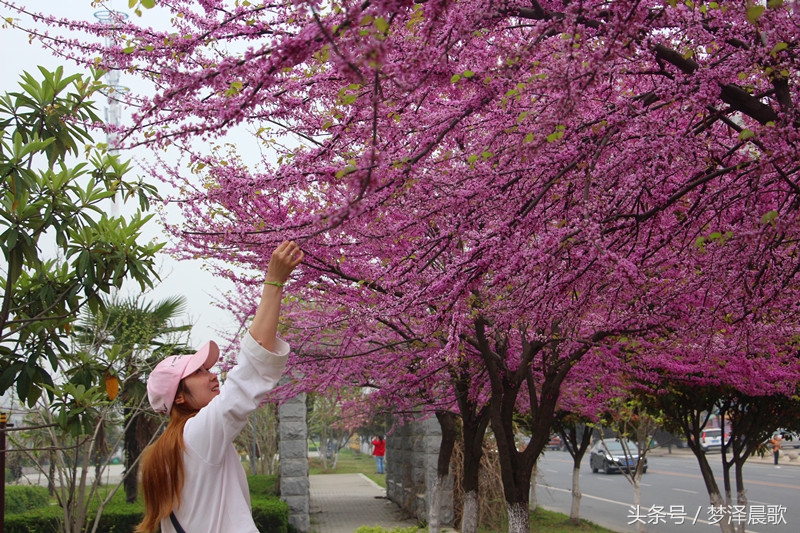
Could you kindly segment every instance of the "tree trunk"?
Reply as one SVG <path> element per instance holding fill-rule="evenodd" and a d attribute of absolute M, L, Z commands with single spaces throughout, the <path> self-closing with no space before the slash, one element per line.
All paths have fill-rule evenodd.
<path fill-rule="evenodd" d="M 138 458 L 142 451 L 139 447 L 138 441 L 137 430 L 138 418 L 141 416 L 132 408 L 126 406 L 124 418 L 125 422 L 124 427 L 125 464 L 124 483 L 127 504 L 136 502 L 138 495 Z"/>
<path fill-rule="evenodd" d="M 483 453 L 483 446 L 484 438 L 489 421 L 489 415 L 487 411 L 479 409 L 470 399 L 469 389 L 472 381 L 469 376 L 452 372 L 452 382 L 456 395 L 462 422 L 462 440 L 464 447 L 461 487 L 463 498 L 461 533 L 477 533 L 479 518 L 478 486 L 479 482 L 480 464 Z"/>
<path fill-rule="evenodd" d="M 320 440 L 318 452 L 320 459 L 321 457 L 323 470 L 328 470 L 328 454 L 329 446 L 332 451 L 332 446 L 330 445 L 328 436 L 324 428 L 320 435 Z"/>
<path fill-rule="evenodd" d="M 430 496 L 428 519 L 429 529 L 429 533 L 439 533 L 441 526 L 441 515 L 444 491 L 450 472 L 450 463 L 455 445 L 456 437 L 456 415 L 448 411 L 442 411 L 435 413 L 439 422 L 442 434 L 437 463 L 437 475 Z"/>
<path fill-rule="evenodd" d="M 479 499 L 477 490 L 472 490 L 463 494 L 463 507 L 461 529 L 461 533 L 477 533 L 478 529 L 479 509 Z"/>
<path fill-rule="evenodd" d="M 56 470 L 56 459 L 55 452 L 51 450 L 49 453 L 49 465 L 48 486 L 48 491 L 50 498 L 55 497 L 56 493 L 56 486 L 55 482 Z"/>
<path fill-rule="evenodd" d="M 530 518 L 528 506 L 528 502 L 507 502 L 508 524 L 508 533 L 530 533 Z"/>
<path fill-rule="evenodd" d="M 744 489 L 741 491 L 737 492 L 738 503 L 741 507 L 740 508 L 745 510 L 745 516 L 747 513 L 747 500 Z M 745 527 L 747 522 L 746 516 L 740 521 L 735 522 L 735 530 L 739 533 L 746 533 Z"/>
<path fill-rule="evenodd" d="M 640 480 L 635 473 L 631 481 L 633 488 L 633 495 L 634 505 L 635 509 L 641 509 L 641 493 Z M 644 533 L 644 523 L 641 521 L 637 521 L 636 524 L 638 533 Z"/>
<path fill-rule="evenodd" d="M 570 519 L 574 524 L 578 524 L 580 520 L 580 506 L 582 495 L 579 486 L 579 480 L 580 470 L 579 465 L 573 465 L 572 482 L 572 492 L 571 490 L 572 497 L 570 513 Z"/>
<path fill-rule="evenodd" d="M 746 512 L 748 504 L 748 500 L 746 496 L 746 491 L 744 487 L 744 480 L 742 471 L 744 464 L 744 460 L 736 461 L 736 467 L 735 474 L 737 494 L 737 503 L 740 509 L 745 510 L 745 516 L 743 516 L 741 521 L 737 521 L 735 529 L 737 529 L 739 533 L 745 533 L 745 528 L 747 520 Z"/>
<path fill-rule="evenodd" d="M 462 488 L 463 494 L 463 503 L 461 533 L 476 533 L 478 528 L 479 518 L 479 509 L 478 490 L 479 480 L 480 458 L 482 455 L 482 446 L 478 451 L 467 447 L 465 438 L 465 450 L 463 466 Z M 477 459 L 473 454 L 478 453 Z"/>
<path fill-rule="evenodd" d="M 443 497 L 443 488 L 445 485 L 446 479 L 439 475 L 437 475 L 433 485 L 430 489 L 430 498 L 428 514 L 428 529 L 429 533 L 439 533 L 441 528 L 441 512 Z"/>
<path fill-rule="evenodd" d="M 126 495 L 126 500 L 130 503 L 135 502 L 138 495 L 138 476 L 139 460 L 142 453 L 147 446 L 152 443 L 161 426 L 160 422 L 146 414 L 141 408 L 146 396 L 139 401 L 137 406 L 125 408 L 124 444 L 125 448 L 125 476 L 123 482 Z M 134 397 L 126 393 L 126 398 Z"/>
<path fill-rule="evenodd" d="M 710 501 L 712 506 L 719 509 L 725 507 L 725 503 L 721 494 L 718 490 L 717 492 L 710 494 Z M 735 533 L 733 525 L 726 519 L 721 519 L 719 523 L 722 533 Z"/>
<path fill-rule="evenodd" d="M 699 447 L 695 439 L 688 441 L 690 447 L 698 460 L 702 477 L 706 486 L 712 506 L 718 508 L 725 506 L 725 502 L 719 489 L 710 466 L 705 455 Z M 734 529 L 732 525 L 725 520 L 720 520 L 719 523 L 722 533 L 734 533 Z"/>

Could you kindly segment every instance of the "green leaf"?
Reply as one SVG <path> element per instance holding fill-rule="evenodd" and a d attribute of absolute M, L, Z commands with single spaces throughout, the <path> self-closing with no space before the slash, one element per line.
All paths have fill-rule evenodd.
<path fill-rule="evenodd" d="M 55 142 L 55 138 L 50 138 L 43 140 L 39 140 L 38 134 L 34 134 L 34 139 L 22 145 L 22 139 L 20 133 L 17 131 L 14 136 L 14 150 L 13 154 L 15 159 L 22 161 L 21 160 L 31 153 L 44 151 L 49 145 Z"/>
<path fill-rule="evenodd" d="M 749 129 L 744 129 L 739 133 L 738 138 L 741 141 L 751 138 L 755 136 L 755 132 Z"/>
<path fill-rule="evenodd" d="M 705 243 L 706 239 L 702 236 L 698 236 L 695 241 L 694 246 L 702 251 L 705 251 Z"/>
<path fill-rule="evenodd" d="M 147 9 L 151 9 L 156 6 L 155 5 L 155 0 L 140 0 L 141 5 L 145 8 Z"/>
<path fill-rule="evenodd" d="M 14 383 L 17 379 L 19 373 L 24 365 L 22 362 L 16 361 L 7 366 L 0 375 L 0 394 L 5 393 Z M 9 355 L 3 355 L 4 359 Z"/>
<path fill-rule="evenodd" d="M 336 176 L 337 178 L 341 178 L 351 173 L 356 171 L 358 169 L 354 166 L 347 166 L 337 171 Z"/>
<path fill-rule="evenodd" d="M 756 24 L 765 11 L 767 7 L 760 5 L 754 5 L 747 8 L 747 13 L 746 11 L 748 21 L 752 23 L 752 24 Z"/>
<path fill-rule="evenodd" d="M 387 33 L 387 32 L 389 28 L 389 24 L 387 20 L 382 17 L 378 17 L 374 19 L 374 24 L 376 28 L 377 29 L 382 33 Z"/>
<path fill-rule="evenodd" d="M 239 94 L 244 84 L 240 81 L 235 81 L 230 84 L 228 89 L 226 90 L 224 94 L 229 97 Z"/>
<path fill-rule="evenodd" d="M 775 45 L 770 53 L 772 57 L 776 57 L 777 54 L 781 51 L 785 50 L 789 48 L 789 45 L 785 42 L 780 42 Z"/>
<path fill-rule="evenodd" d="M 462 77 L 461 74 L 455 74 L 451 77 L 450 82 L 453 83 L 457 83 L 461 78 Z"/>
<path fill-rule="evenodd" d="M 770 224 L 774 225 L 775 220 L 778 218 L 779 213 L 775 209 L 764 214 L 761 219 L 761 223 L 765 225 Z"/>

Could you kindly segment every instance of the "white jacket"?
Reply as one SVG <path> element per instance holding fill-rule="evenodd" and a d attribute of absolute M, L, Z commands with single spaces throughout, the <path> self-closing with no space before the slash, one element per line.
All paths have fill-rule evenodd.
<path fill-rule="evenodd" d="M 282 374 L 290 348 L 286 342 L 277 339 L 274 353 L 264 349 L 247 333 L 243 339 L 236 366 L 229 372 L 218 396 L 186 423 L 183 435 L 186 448 L 183 456 L 184 466 L 184 483 L 181 495 L 181 506 L 173 511 L 186 533 L 258 533 L 251 515 L 250 498 L 245 473 L 233 442 L 247 423 L 248 415 L 260 405 L 268 391 L 274 387 Z M 161 524 L 161 533 L 176 533 L 168 516 Z"/>

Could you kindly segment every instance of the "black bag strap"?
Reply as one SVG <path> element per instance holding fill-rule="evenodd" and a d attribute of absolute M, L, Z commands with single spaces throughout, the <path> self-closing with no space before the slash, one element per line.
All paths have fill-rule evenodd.
<path fill-rule="evenodd" d="M 174 514 L 174 512 L 170 512 L 170 519 L 177 533 L 186 533 L 184 529 L 182 527 Z"/>

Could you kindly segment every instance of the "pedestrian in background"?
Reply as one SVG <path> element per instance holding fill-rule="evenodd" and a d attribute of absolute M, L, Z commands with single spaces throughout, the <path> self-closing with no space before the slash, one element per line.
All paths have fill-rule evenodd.
<path fill-rule="evenodd" d="M 376 459 L 377 474 L 385 474 L 385 466 L 384 462 L 385 450 L 385 446 L 386 444 L 383 436 L 379 435 L 372 440 L 373 449 L 372 454 Z"/>
<path fill-rule="evenodd" d="M 775 433 L 770 441 L 773 448 L 774 462 L 775 465 L 778 465 L 779 461 L 780 450 L 782 449 L 782 437 L 780 433 Z"/>

